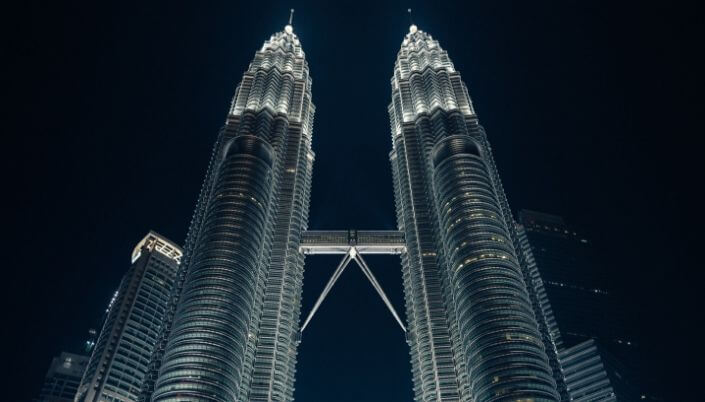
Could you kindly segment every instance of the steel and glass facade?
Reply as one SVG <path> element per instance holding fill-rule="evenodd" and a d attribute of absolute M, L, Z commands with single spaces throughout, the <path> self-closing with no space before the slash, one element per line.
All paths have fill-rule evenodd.
<path fill-rule="evenodd" d="M 314 107 L 311 101 L 311 80 L 308 67 L 298 38 L 289 25 L 268 39 L 256 54 L 237 89 L 224 126 L 217 138 L 210 163 L 185 245 L 185 256 L 158 349 L 152 358 L 152 372 L 143 385 L 143 399 L 158 401 L 206 400 L 213 401 L 292 401 L 298 335 L 304 255 L 299 252 L 300 237 L 307 224 L 312 168 L 314 157 L 311 147 Z"/>
<path fill-rule="evenodd" d="M 392 166 L 399 228 L 406 238 L 406 252 L 402 254 L 402 263 L 414 388 L 417 401 L 464 401 L 533 400 L 556 401 L 559 397 L 526 281 L 528 276 L 519 247 L 517 234 L 484 130 L 479 123 L 465 85 L 447 54 L 431 36 L 412 25 L 401 46 L 392 77 L 392 101 L 389 107 L 393 148 L 390 154 Z"/>
<path fill-rule="evenodd" d="M 159 333 L 159 328 L 163 320 L 182 254 L 180 247 L 157 233 L 151 231 L 136 246 L 132 254 L 132 264 L 122 280 L 119 288 L 109 305 L 104 324 L 95 344 L 91 357 L 75 398 L 76 402 L 133 402 L 137 400 Z"/>

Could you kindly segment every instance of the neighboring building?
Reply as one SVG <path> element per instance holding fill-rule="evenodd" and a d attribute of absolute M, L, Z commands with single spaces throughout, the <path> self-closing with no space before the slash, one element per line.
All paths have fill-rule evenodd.
<path fill-rule="evenodd" d="M 635 374 L 617 359 L 597 341 L 590 339 L 560 352 L 560 359 L 568 391 L 570 401 L 598 402 L 610 402 L 614 401 L 625 402 L 656 401 L 662 400 L 646 392 L 642 385 L 633 381 Z"/>
<path fill-rule="evenodd" d="M 549 361 L 558 390 L 563 400 L 568 399 L 568 394 L 563 373 L 561 369 L 559 354 L 559 350 L 563 349 L 562 337 L 549 299 L 544 284 L 525 231 L 523 226 L 516 224 L 516 230 L 518 236 L 522 267 L 532 303 Z"/>
<path fill-rule="evenodd" d="M 74 389 L 75 400 L 79 402 L 136 402 L 152 354 L 167 306 L 178 266 L 183 252 L 176 244 L 154 232 L 150 232 L 137 244 L 132 254 L 132 264 L 122 280 L 119 288 L 110 303 L 105 321 L 96 341 L 90 340 L 86 344 L 94 350 L 77 394 Z"/>
<path fill-rule="evenodd" d="M 143 398 L 155 401 L 199 400 L 253 401 L 289 401 L 293 399 L 295 363 L 298 340 L 304 255 L 299 252 L 300 238 L 307 225 L 311 176 L 314 156 L 311 147 L 314 107 L 311 101 L 311 77 L 300 42 L 291 25 L 287 25 L 282 32 L 275 33 L 256 53 L 236 92 L 224 126 L 217 138 L 211 161 L 186 241 L 183 269 L 179 272 L 175 297 L 178 301 L 169 311 L 157 352 L 153 355 L 152 370 L 144 386 Z"/>
<path fill-rule="evenodd" d="M 607 287 L 606 267 L 600 263 L 591 241 L 567 225 L 562 217 L 533 211 L 523 210 L 519 212 L 519 224 L 524 229 L 549 299 L 561 338 L 559 346 L 571 347 L 590 339 L 595 339 L 622 358 L 634 352 L 633 341 L 622 324 L 623 318 L 621 309 L 617 308 Z"/>
<path fill-rule="evenodd" d="M 605 272 L 590 241 L 568 226 L 562 217 L 523 209 L 519 214 L 519 222 L 517 226 L 528 267 L 536 279 L 532 282 L 534 295 L 540 300 L 549 336 L 544 338 L 548 350 L 553 346 L 558 353 L 560 372 L 556 372 L 553 358 L 554 374 L 563 398 L 568 400 L 609 401 L 616 399 L 620 401 L 658 400 L 646 391 L 647 387 L 639 380 L 646 375 L 640 371 L 638 350 L 623 324 L 623 314 L 607 288 Z"/>
<path fill-rule="evenodd" d="M 39 398 L 34 402 L 72 402 L 77 391 L 88 362 L 88 356 L 64 352 L 57 357 L 53 358 L 41 389 Z"/>
<path fill-rule="evenodd" d="M 438 42 L 412 24 L 399 51 L 391 82 L 392 100 L 389 109 L 393 147 L 390 151 L 400 240 L 405 247 L 393 250 L 401 254 L 407 313 L 406 338 L 410 348 L 415 401 L 532 400 L 613 400 L 650 399 L 629 381 L 630 373 L 610 352 L 629 354 L 633 342 L 620 325 L 590 242 L 570 229 L 560 217 L 522 210 L 517 225 L 513 219 L 484 129 L 479 123 L 464 83 Z M 299 247 L 307 222 L 313 155 L 311 148 L 313 110 L 310 79 L 304 53 L 289 24 L 259 49 L 236 91 L 226 123 L 218 136 L 186 243 L 186 251 L 140 398 L 153 401 L 208 398 L 238 401 L 292 401 L 297 346 L 300 339 L 299 321 L 303 260 Z"/>
<path fill-rule="evenodd" d="M 594 340 L 591 339 L 560 352 L 560 358 L 567 389 L 568 397 L 566 400 L 573 401 L 591 401 L 612 402 L 617 401 L 617 397 L 613 388 L 607 371 Z"/>
<path fill-rule="evenodd" d="M 529 274 L 526 270 L 517 233 L 485 131 L 479 123 L 465 85 L 447 54 L 431 36 L 412 25 L 401 46 L 391 82 L 392 100 L 389 108 L 393 147 L 391 157 L 399 229 L 404 232 L 406 247 L 402 262 L 415 400 L 420 401 L 531 400 L 558 401 L 559 394 L 540 325 L 544 320 L 533 312 L 539 304 L 528 291 L 526 284 Z"/>

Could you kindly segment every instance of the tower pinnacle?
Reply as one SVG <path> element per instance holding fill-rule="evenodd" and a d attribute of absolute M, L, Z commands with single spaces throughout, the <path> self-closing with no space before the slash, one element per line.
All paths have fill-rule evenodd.
<path fill-rule="evenodd" d="M 407 10 L 409 17 L 409 21 L 410 25 L 409 30 L 411 34 L 417 32 L 417 26 L 413 23 L 412 14 L 412 10 L 413 9 L 409 8 Z"/>
<path fill-rule="evenodd" d="M 293 25 L 292 27 L 293 15 L 295 10 L 293 9 L 294 8 L 290 9 L 290 14 L 289 18 L 288 23 L 285 27 L 285 32 L 288 34 L 292 34 L 293 32 Z"/>

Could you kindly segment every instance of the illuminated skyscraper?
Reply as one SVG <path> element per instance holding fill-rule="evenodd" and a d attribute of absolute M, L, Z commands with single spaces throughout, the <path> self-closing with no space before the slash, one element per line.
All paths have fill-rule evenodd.
<path fill-rule="evenodd" d="M 282 32 L 275 33 L 257 52 L 237 89 L 224 126 L 216 140 L 210 164 L 187 238 L 183 268 L 179 272 L 176 291 L 158 350 L 153 357 L 152 372 L 143 386 L 145 398 L 158 401 L 210 400 L 215 401 L 292 401 L 304 257 L 299 251 L 299 241 L 307 223 L 311 177 L 314 155 L 311 148 L 314 107 L 311 101 L 311 78 L 300 42 L 291 25 L 287 25 Z"/>
<path fill-rule="evenodd" d="M 527 287 L 529 276 L 513 221 L 485 132 L 479 123 L 465 85 L 447 54 L 431 36 L 412 25 L 401 46 L 391 82 L 392 100 L 389 108 L 393 147 L 391 157 L 399 228 L 406 238 L 406 252 L 401 255 L 407 310 L 408 332 L 415 394 L 418 401 L 503 401 L 532 400 L 553 401 L 559 398 L 539 324 L 544 321 Z"/>
<path fill-rule="evenodd" d="M 158 336 L 158 331 L 164 317 L 182 253 L 179 247 L 167 239 L 151 231 L 136 246 L 132 254 L 132 264 L 125 275 L 106 312 L 106 317 L 95 345 L 88 344 L 93 350 L 75 400 L 79 402 L 133 402 L 137 400 Z"/>

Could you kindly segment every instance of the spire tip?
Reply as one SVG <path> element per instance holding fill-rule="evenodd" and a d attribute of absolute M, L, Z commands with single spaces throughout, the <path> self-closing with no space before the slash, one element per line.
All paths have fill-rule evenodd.
<path fill-rule="evenodd" d="M 410 8 L 407 9 L 409 20 L 410 25 L 409 30 L 411 34 L 415 33 L 417 30 L 417 28 L 413 21 L 412 16 L 412 9 Z"/>
<path fill-rule="evenodd" d="M 292 20 L 293 21 L 294 8 L 290 9 L 290 14 L 289 18 L 288 23 L 285 27 L 285 29 L 284 29 L 287 34 L 292 34 L 293 32 Z"/>

